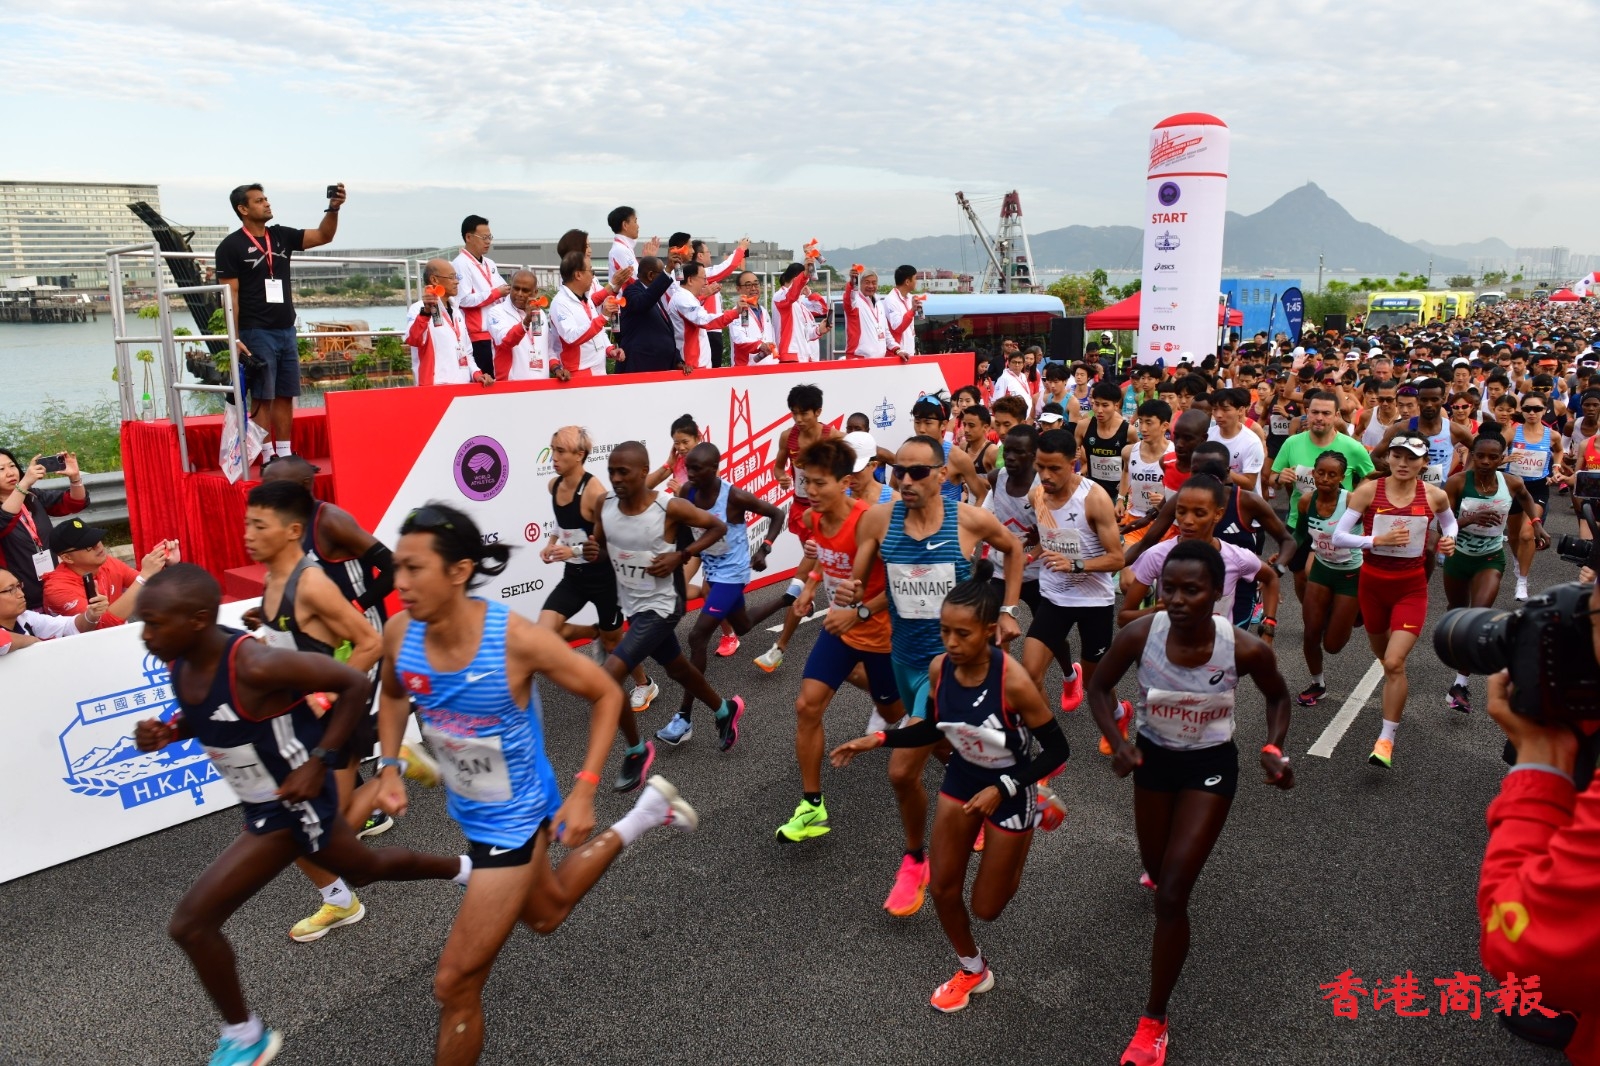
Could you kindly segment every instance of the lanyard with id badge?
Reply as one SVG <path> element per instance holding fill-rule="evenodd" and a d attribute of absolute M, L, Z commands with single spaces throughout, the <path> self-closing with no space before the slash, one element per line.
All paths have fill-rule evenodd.
<path fill-rule="evenodd" d="M 55 562 L 50 549 L 42 544 L 35 521 L 28 508 L 26 500 L 18 516 L 31 538 L 36 551 L 32 554 L 31 559 L 36 577 L 41 581 L 55 569 Z"/>
<path fill-rule="evenodd" d="M 264 283 L 265 301 L 270 304 L 283 304 L 285 300 L 283 279 L 275 279 L 270 232 L 263 232 L 265 245 L 258 241 L 248 230 L 244 230 L 245 236 L 258 251 L 262 252 L 269 276 Z"/>

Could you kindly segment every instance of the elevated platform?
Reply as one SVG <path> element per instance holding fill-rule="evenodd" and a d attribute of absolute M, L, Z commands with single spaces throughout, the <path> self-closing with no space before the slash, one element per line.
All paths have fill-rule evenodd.
<path fill-rule="evenodd" d="M 253 466 L 247 478 L 235 483 L 229 482 L 219 465 L 223 418 L 219 415 L 190 417 L 184 421 L 193 473 L 182 471 L 176 426 L 169 420 L 123 422 L 121 434 L 132 538 L 140 557 L 157 541 L 175 536 L 181 542 L 184 559 L 200 565 L 224 582 L 228 571 L 254 566 L 244 548 L 242 535 L 246 495 L 257 482 L 260 466 Z M 321 468 L 312 487 L 315 497 L 333 501 L 333 474 L 325 412 L 320 409 L 296 410 L 293 426 L 293 449 Z M 224 587 L 230 599 L 251 594 Z M 259 595 L 259 578 L 254 593 Z"/>

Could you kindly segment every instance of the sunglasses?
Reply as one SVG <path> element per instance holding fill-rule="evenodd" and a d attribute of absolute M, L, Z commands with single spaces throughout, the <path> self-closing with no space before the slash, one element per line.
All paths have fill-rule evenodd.
<path fill-rule="evenodd" d="M 1524 413 L 1543 413 L 1546 409 L 1542 406 L 1523 406 L 1520 410 Z"/>
<path fill-rule="evenodd" d="M 429 531 L 441 529 L 454 531 L 454 526 L 450 519 L 440 511 L 429 505 L 410 511 L 402 525 L 401 534 L 419 531 Z"/>
<path fill-rule="evenodd" d="M 909 478 L 914 481 L 920 481 L 927 478 L 939 468 L 930 464 L 895 465 L 891 468 L 894 479 L 902 479 Z"/>
<path fill-rule="evenodd" d="M 1452 406 L 1452 410 L 1459 411 L 1470 412 L 1473 408 L 1471 404 L 1457 404 Z"/>

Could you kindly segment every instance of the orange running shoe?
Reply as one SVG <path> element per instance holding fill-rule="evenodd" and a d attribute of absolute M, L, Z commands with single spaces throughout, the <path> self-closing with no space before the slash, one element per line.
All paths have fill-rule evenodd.
<path fill-rule="evenodd" d="M 926 860 L 919 861 L 907 854 L 903 859 L 892 889 L 883 907 L 896 917 L 907 917 L 918 912 L 923 904 L 930 875 L 929 866 Z"/>
<path fill-rule="evenodd" d="M 971 995 L 986 992 L 992 989 L 994 982 L 992 971 L 986 963 L 980 973 L 971 973 L 959 969 L 954 976 L 936 989 L 930 1001 L 935 1009 L 945 1013 L 960 1011 L 969 1005 Z"/>
<path fill-rule="evenodd" d="M 1134 714 L 1134 709 L 1131 701 L 1123 699 L 1118 701 L 1116 720 L 1121 736 L 1126 740 Z M 1103 735 L 1099 740 L 1098 751 L 1105 756 L 1113 755 L 1113 749 Z"/>
<path fill-rule="evenodd" d="M 1061 702 L 1061 711 L 1068 712 L 1076 710 L 1082 703 L 1084 691 L 1082 668 L 1080 663 L 1073 663 L 1074 675 L 1072 680 L 1063 682 Z"/>
<path fill-rule="evenodd" d="M 1376 741 L 1369 758 L 1369 763 L 1386 768 L 1391 768 L 1392 764 L 1393 741 L 1381 739 Z"/>
<path fill-rule="evenodd" d="M 1166 1022 L 1142 1016 L 1135 1034 L 1119 1061 L 1121 1066 L 1164 1066 L 1168 1045 L 1168 1026 Z"/>
<path fill-rule="evenodd" d="M 1047 832 L 1055 830 L 1063 824 L 1068 811 L 1063 801 L 1049 788 L 1040 785 L 1038 791 L 1039 828 Z"/>

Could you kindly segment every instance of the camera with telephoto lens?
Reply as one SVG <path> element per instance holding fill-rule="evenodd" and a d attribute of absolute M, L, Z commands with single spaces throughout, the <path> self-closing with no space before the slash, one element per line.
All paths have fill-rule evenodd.
<path fill-rule="evenodd" d="M 1579 505 L 1579 517 L 1588 527 L 1592 539 L 1586 540 L 1574 535 L 1563 535 L 1556 545 L 1557 553 L 1565 560 L 1600 572 L 1600 471 L 1578 471 L 1573 488 L 1573 497 Z"/>
<path fill-rule="evenodd" d="M 1574 582 L 1557 585 L 1531 598 L 1514 612 L 1491 608 L 1458 608 L 1447 611 L 1434 631 L 1434 651 L 1443 662 L 1462 673 L 1488 675 L 1509 669 L 1512 707 L 1517 713 L 1538 720 L 1600 720 L 1600 667 L 1593 650 L 1589 602 L 1593 586 Z"/>

